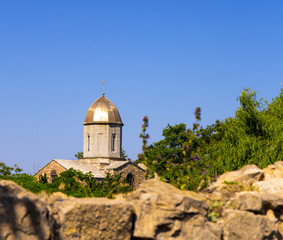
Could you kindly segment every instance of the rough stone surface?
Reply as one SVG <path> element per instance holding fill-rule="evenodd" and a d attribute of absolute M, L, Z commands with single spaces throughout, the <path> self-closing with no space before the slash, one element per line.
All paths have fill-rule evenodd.
<path fill-rule="evenodd" d="M 277 223 L 277 218 L 269 218 L 265 216 L 256 215 L 250 212 L 236 210 L 226 209 L 223 213 L 224 237 L 225 240 L 248 240 L 271 239 L 276 239 L 278 234 Z"/>
<path fill-rule="evenodd" d="M 181 191 L 170 185 L 156 180 L 148 180 L 142 184 L 140 188 L 127 196 L 127 200 L 133 203 L 134 208 L 137 218 L 135 224 L 134 237 L 138 238 L 159 239 L 220 239 L 221 232 L 215 224 L 208 222 L 207 215 L 208 206 L 203 197 L 193 192 L 189 192 Z"/>
<path fill-rule="evenodd" d="M 11 181 L 0 181 L 0 240 L 24 240 L 28 239 L 35 240 L 66 240 L 110 239 L 155 240 L 242 240 L 282 240 L 283 230 L 283 162 L 278 162 L 262 170 L 253 165 L 244 168 L 234 172 L 227 173 L 219 177 L 218 181 L 201 192 L 182 191 L 170 185 L 155 179 L 144 181 L 138 189 L 126 195 L 118 194 L 114 200 L 102 198 L 92 198 L 80 199 L 69 197 L 61 193 L 54 193 L 50 195 L 43 193 L 36 195 L 28 192 Z"/>
<path fill-rule="evenodd" d="M 84 199 L 77 199 L 73 198 L 62 201 L 56 201 L 54 204 L 53 211 L 57 224 L 57 230 L 56 235 L 59 239 L 86 240 L 90 240 L 95 239 L 100 240 L 107 239 L 124 240 L 131 239 L 133 225 L 133 210 L 131 204 L 124 201 L 117 201 L 101 198 L 92 199 L 88 198 Z"/>
<path fill-rule="evenodd" d="M 283 178 L 270 178 L 267 180 L 253 183 L 253 187 L 256 188 L 254 189 L 260 192 L 264 192 L 270 194 L 278 194 L 283 196 Z"/>
<path fill-rule="evenodd" d="M 275 179 L 283 178 L 283 161 L 279 161 L 275 163 L 271 165 L 270 165 L 263 170 L 264 172 L 264 180 L 266 180 L 272 178 L 277 178 Z"/>
<path fill-rule="evenodd" d="M 115 173 L 116 174 L 117 174 L 121 173 L 123 178 L 126 178 L 128 174 L 132 174 L 133 178 L 133 180 L 132 185 L 133 189 L 137 189 L 144 180 L 145 179 L 144 175 L 145 175 L 143 171 L 137 166 L 136 166 L 133 164 L 129 164 L 126 166 L 116 170 Z"/>
<path fill-rule="evenodd" d="M 35 195 L 28 192 L 14 183 L 10 181 L 3 181 L 2 179 L 0 186 L 0 239 L 10 240 L 17 239 L 42 240 L 52 239 L 53 237 L 52 230 L 53 220 L 48 207 L 46 203 L 45 203 Z"/>
<path fill-rule="evenodd" d="M 274 209 L 278 210 L 278 211 L 282 209 L 283 211 L 283 196 L 278 194 L 269 194 L 265 192 L 264 193 L 260 193 L 262 199 L 267 208 Z"/>
<path fill-rule="evenodd" d="M 257 192 L 240 192 L 235 194 L 237 195 L 232 199 L 231 200 L 229 204 L 231 208 L 245 211 L 260 212 L 262 211 L 263 203 L 263 202 L 259 193 Z"/>
<path fill-rule="evenodd" d="M 233 183 L 237 184 L 243 188 L 248 189 L 254 182 L 261 181 L 264 177 L 264 171 L 259 168 L 255 165 L 248 165 L 238 170 L 225 173 L 218 178 L 216 182 L 210 185 L 207 190 L 211 191 L 212 192 L 218 189 L 222 189 L 223 187 L 227 187 L 227 184 Z"/>

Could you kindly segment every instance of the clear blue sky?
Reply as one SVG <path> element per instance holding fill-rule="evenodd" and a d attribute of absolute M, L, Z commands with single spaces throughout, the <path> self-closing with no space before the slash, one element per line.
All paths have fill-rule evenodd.
<path fill-rule="evenodd" d="M 0 5 L 0 160 L 10 165 L 17 164 L 29 173 L 33 173 L 54 158 L 74 159 L 74 154 L 83 149 L 83 123 L 88 107 L 102 94 L 101 81 L 103 77 L 107 82 L 105 86 L 106 95 L 117 107 L 124 123 L 123 134 L 123 147 L 133 161 L 141 150 L 141 141 L 139 137 L 143 115 L 149 116 L 150 143 L 162 138 L 162 130 L 168 124 L 186 123 L 190 128 L 194 120 L 193 112 L 195 107 L 200 106 L 202 110 L 202 122 L 204 126 L 229 117 L 233 117 L 238 105 L 237 98 L 244 87 L 249 87 L 258 92 L 258 96 L 270 100 L 279 95 L 283 80 L 283 0 L 268 1 L 258 0 L 223 0 L 185 1 L 151 0 L 73 1 L 3 0 Z"/>

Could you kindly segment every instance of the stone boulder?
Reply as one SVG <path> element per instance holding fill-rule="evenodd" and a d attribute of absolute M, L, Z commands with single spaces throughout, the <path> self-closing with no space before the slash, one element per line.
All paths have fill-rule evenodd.
<path fill-rule="evenodd" d="M 268 180 L 269 179 L 274 178 L 278 179 L 283 178 L 283 161 L 278 161 L 273 164 L 268 166 L 264 169 L 263 168 L 264 176 L 264 180 Z"/>
<path fill-rule="evenodd" d="M 283 197 L 283 178 L 270 178 L 264 181 L 261 181 L 253 183 L 253 187 L 256 191 L 263 192 L 270 194 L 275 194 L 282 195 Z"/>
<path fill-rule="evenodd" d="M 228 172 L 225 173 L 218 178 L 216 182 L 212 183 L 206 190 L 210 192 L 217 191 L 222 191 L 224 187 L 225 188 L 230 185 L 231 187 L 234 182 L 234 186 L 238 187 L 239 190 L 249 189 L 252 185 L 254 183 L 260 181 L 264 178 L 264 171 L 259 168 L 255 165 L 248 165 L 236 171 Z"/>
<path fill-rule="evenodd" d="M 230 208 L 239 210 L 248 211 L 259 213 L 262 212 L 263 208 L 263 201 L 260 194 L 257 192 L 237 192 L 235 195 L 227 204 Z"/>
<path fill-rule="evenodd" d="M 109 239 L 122 240 L 130 240 L 132 236 L 134 217 L 132 205 L 128 202 L 116 200 L 116 201 L 103 198 L 83 198 L 85 199 L 70 198 L 63 200 L 59 198 L 54 204 L 52 208 L 52 212 L 56 220 L 55 237 L 59 239 L 78 240 L 90 240 L 94 239 L 99 240 Z"/>
<path fill-rule="evenodd" d="M 0 186 L 0 239 L 10 240 L 17 239 L 40 240 L 46 240 L 53 239 L 53 234 L 52 229 L 54 221 L 49 209 L 48 205 L 37 196 L 27 191 L 15 183 L 11 181 L 3 181 L 2 179 Z"/>
<path fill-rule="evenodd" d="M 278 234 L 277 223 L 277 218 L 270 218 L 266 216 L 256 215 L 253 213 L 245 211 L 226 209 L 223 213 L 223 219 L 220 221 L 223 225 L 224 236 L 223 239 L 226 240 L 244 240 L 277 239 L 281 239 Z"/>
<path fill-rule="evenodd" d="M 282 209 L 283 210 L 283 161 L 279 161 L 263 169 L 264 175 L 264 180 L 262 181 L 258 181 L 253 183 L 253 186 L 254 190 L 259 192 L 263 201 L 264 201 L 265 205 L 266 205 L 274 210 L 278 211 Z"/>
<path fill-rule="evenodd" d="M 11 181 L 2 181 L 0 183 L 0 240 L 53 240 L 78 239 L 82 240 L 103 239 L 127 240 L 132 238 L 134 218 L 134 214 L 132 206 L 129 202 L 123 201 L 116 201 L 103 198 L 87 198 L 81 199 L 69 197 L 61 193 L 54 193 L 49 196 L 43 193 L 39 194 L 32 194 Z"/>
<path fill-rule="evenodd" d="M 126 199 L 133 204 L 134 210 L 136 215 L 136 219 L 134 231 L 134 237 L 138 239 L 186 239 L 191 240 L 211 239 L 213 240 L 220 239 L 221 231 L 216 224 L 208 221 L 207 214 L 208 206 L 203 196 L 194 192 L 182 191 L 169 184 L 156 180 L 147 180 L 137 190 L 129 194 Z"/>

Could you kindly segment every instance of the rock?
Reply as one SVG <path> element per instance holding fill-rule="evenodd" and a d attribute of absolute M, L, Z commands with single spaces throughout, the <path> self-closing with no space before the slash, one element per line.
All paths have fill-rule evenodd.
<path fill-rule="evenodd" d="M 138 238 L 157 239 L 220 239 L 221 231 L 216 225 L 208 221 L 206 216 L 208 207 L 201 194 L 197 194 L 193 192 L 179 190 L 171 185 L 155 180 L 148 180 L 141 185 L 137 190 L 127 195 L 127 200 L 133 203 L 133 205 L 137 218 L 135 223 L 134 236 Z"/>
<path fill-rule="evenodd" d="M 259 215 L 254 215 L 256 214 L 250 212 L 237 210 L 226 209 L 223 213 L 223 218 L 224 240 L 255 240 L 272 239 L 276 239 L 278 233 L 277 224 L 277 218 L 271 218 Z"/>
<path fill-rule="evenodd" d="M 51 215 L 47 204 L 42 201 L 35 195 L 27 191 L 11 181 L 6 181 L 2 180 L 0 183 L 0 239 L 5 239 L 10 240 L 15 239 L 42 240 L 53 239 L 52 229 L 53 223 L 53 219 Z"/>
<path fill-rule="evenodd" d="M 201 192 L 182 191 L 169 184 L 154 179 L 143 182 L 139 188 L 132 193 L 116 195 L 114 200 L 99 198 L 88 198 L 80 199 L 67 196 L 60 192 L 49 195 L 45 193 L 33 194 L 27 191 L 10 181 L 0 181 L 0 240 L 59 240 L 118 239 L 177 240 L 225 240 L 282 239 L 283 229 L 283 162 L 278 162 L 262 170 L 251 164 L 237 171 L 225 173 L 205 191 Z"/>
<path fill-rule="evenodd" d="M 82 199 L 70 198 L 66 200 L 61 200 L 54 203 L 53 211 L 57 224 L 56 236 L 60 239 L 81 240 L 90 240 L 94 239 L 99 240 L 105 239 L 126 240 L 132 237 L 134 217 L 132 205 L 124 201 L 112 200 L 101 198 L 86 198 Z"/>
<path fill-rule="evenodd" d="M 188 229 L 187 231 L 188 233 L 186 237 L 186 235 L 183 234 L 183 238 L 179 238 L 182 239 L 201 240 L 208 240 L 206 239 L 213 240 L 221 240 L 222 234 L 222 230 L 217 224 L 210 222 L 206 221 L 201 225 L 189 224 L 187 225 Z M 187 236 L 192 236 L 190 237 L 192 238 L 187 238 Z M 191 235 L 190 232 L 190 228 L 191 230 Z M 192 221 L 189 223 L 193 223 Z"/>
<path fill-rule="evenodd" d="M 283 178 L 270 178 L 264 181 L 261 181 L 253 183 L 253 188 L 260 192 L 266 192 L 264 193 L 279 195 L 283 195 Z"/>
<path fill-rule="evenodd" d="M 278 226 L 277 224 L 279 232 L 281 235 L 282 237 L 283 235 L 283 221 L 278 221 Z"/>
<path fill-rule="evenodd" d="M 272 209 L 268 209 L 266 213 L 266 217 L 273 219 L 276 218 L 273 210 Z"/>
<path fill-rule="evenodd" d="M 257 212 L 261 212 L 263 207 L 261 196 L 258 192 L 238 192 L 240 193 L 236 193 L 236 195 L 227 205 L 232 208 L 235 209 L 239 210 Z"/>
<path fill-rule="evenodd" d="M 253 184 L 253 188 L 257 190 L 260 194 L 262 199 L 267 207 L 271 207 L 273 209 L 283 209 L 283 178 L 278 178 L 280 179 L 274 178 L 270 178 L 264 181 L 257 182 Z"/>
<path fill-rule="evenodd" d="M 281 195 L 271 194 L 266 193 L 268 192 L 262 192 L 264 193 L 260 193 L 261 198 L 265 206 L 265 208 L 269 208 L 277 210 L 277 211 L 282 210 L 283 210 L 283 199 Z"/>
<path fill-rule="evenodd" d="M 267 180 L 273 178 L 280 179 L 278 178 L 283 178 L 283 161 L 279 161 L 277 162 L 273 163 L 275 164 L 270 165 L 263 170 L 264 172 L 264 180 Z"/>
<path fill-rule="evenodd" d="M 131 239 L 133 231 L 133 227 L 134 217 L 132 205 L 124 200 L 122 201 L 111 200 L 102 198 L 80 199 L 69 197 L 61 193 L 54 193 L 49 196 L 44 193 L 36 195 L 29 192 L 10 181 L 0 181 L 0 239 L 14 240 L 54 240 L 77 239 L 85 240 L 92 239 L 123 239 L 121 240 Z"/>
<path fill-rule="evenodd" d="M 233 184 L 233 182 L 235 186 L 239 185 L 245 189 L 247 189 L 255 182 L 260 181 L 264 178 L 264 174 L 263 170 L 262 170 L 255 165 L 248 165 L 238 170 L 225 173 L 218 178 L 216 182 L 210 185 L 206 190 L 210 192 L 222 190 L 226 187 Z M 242 190 L 244 189 L 240 189 L 238 190 Z"/>

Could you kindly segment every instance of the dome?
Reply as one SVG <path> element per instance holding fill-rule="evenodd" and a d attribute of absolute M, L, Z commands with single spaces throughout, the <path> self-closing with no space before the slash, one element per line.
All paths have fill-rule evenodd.
<path fill-rule="evenodd" d="M 86 124 L 101 123 L 105 123 L 110 124 L 108 123 L 124 125 L 123 124 L 120 115 L 117 109 L 113 103 L 108 99 L 104 96 L 102 96 L 93 103 L 88 110 L 83 124 L 88 125 Z"/>

